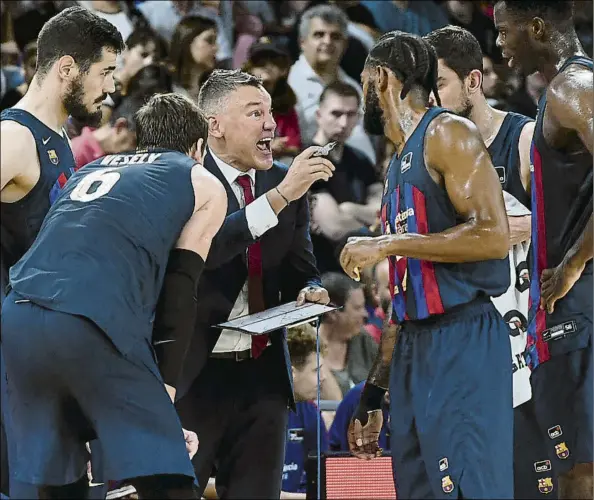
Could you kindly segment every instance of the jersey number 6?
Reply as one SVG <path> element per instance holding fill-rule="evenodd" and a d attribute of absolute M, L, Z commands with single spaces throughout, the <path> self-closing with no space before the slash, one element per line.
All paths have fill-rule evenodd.
<path fill-rule="evenodd" d="M 88 202 L 95 200 L 106 194 L 110 191 L 120 178 L 120 173 L 111 169 L 103 169 L 91 173 L 85 176 L 76 186 L 70 194 L 70 198 L 75 201 Z"/>

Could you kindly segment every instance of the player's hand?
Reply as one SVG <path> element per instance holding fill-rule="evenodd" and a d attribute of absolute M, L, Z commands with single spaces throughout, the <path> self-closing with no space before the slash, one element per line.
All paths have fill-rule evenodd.
<path fill-rule="evenodd" d="M 335 167 L 329 160 L 323 157 L 315 157 L 311 156 L 322 148 L 318 146 L 311 146 L 295 157 L 283 181 L 279 184 L 277 188 L 282 195 L 290 202 L 301 198 L 315 182 L 320 180 L 327 181 L 333 174 Z"/>
<path fill-rule="evenodd" d="M 351 421 L 348 430 L 348 442 L 351 453 L 358 458 L 364 459 L 368 460 L 382 455 L 382 450 L 379 446 L 378 442 L 383 423 L 383 417 L 382 410 L 377 410 L 367 411 L 368 419 L 364 426 L 359 419 L 355 418 Z"/>
<path fill-rule="evenodd" d="M 386 257 L 378 247 L 378 242 L 376 237 L 353 237 L 349 238 L 340 255 L 340 263 L 346 274 L 356 281 L 360 281 L 360 271 L 367 267 L 372 266 L 381 261 Z"/>
<path fill-rule="evenodd" d="M 563 262 L 556 267 L 543 270 L 541 276 L 541 296 L 540 307 L 545 310 L 550 314 L 553 312 L 556 301 L 564 297 L 578 280 L 583 272 L 585 265 L 577 266 Z"/>
<path fill-rule="evenodd" d="M 324 287 L 310 286 L 312 287 L 307 287 L 301 290 L 296 300 L 296 305 L 300 306 L 307 302 L 317 303 L 327 305 L 330 301 L 328 292 Z"/>
<path fill-rule="evenodd" d="M 189 455 L 190 459 L 192 459 L 198 450 L 199 445 L 199 441 L 196 433 L 182 428 L 186 445 L 186 449 Z"/>

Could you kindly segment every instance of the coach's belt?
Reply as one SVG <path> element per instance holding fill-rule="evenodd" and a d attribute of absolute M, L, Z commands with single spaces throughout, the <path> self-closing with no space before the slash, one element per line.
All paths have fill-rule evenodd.
<path fill-rule="evenodd" d="M 226 359 L 233 360 L 238 362 L 253 358 L 252 357 L 252 352 L 250 348 L 246 350 L 240 351 L 214 352 L 209 357 L 217 359 Z"/>

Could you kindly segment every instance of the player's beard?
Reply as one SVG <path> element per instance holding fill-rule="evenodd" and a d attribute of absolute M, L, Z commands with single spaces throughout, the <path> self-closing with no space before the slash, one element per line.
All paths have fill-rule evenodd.
<path fill-rule="evenodd" d="M 373 86 L 369 86 L 365 100 L 364 121 L 364 127 L 367 132 L 372 135 L 384 135 L 384 128 L 385 120 L 383 115 L 383 111 L 379 103 L 379 98 Z"/>
<path fill-rule="evenodd" d="M 462 96 L 462 101 L 460 107 L 455 112 L 459 115 L 465 118 L 470 118 L 473 108 L 470 97 L 466 94 L 464 93 Z"/>
<path fill-rule="evenodd" d="M 83 88 L 82 75 L 72 82 L 64 98 L 64 106 L 67 112 L 75 121 L 81 125 L 92 127 L 96 127 L 101 123 L 102 115 L 101 109 L 93 112 L 88 110 L 84 103 L 84 90 Z"/>

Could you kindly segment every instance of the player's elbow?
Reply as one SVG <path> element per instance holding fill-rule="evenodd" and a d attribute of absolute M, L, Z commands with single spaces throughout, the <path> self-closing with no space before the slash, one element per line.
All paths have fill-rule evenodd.
<path fill-rule="evenodd" d="M 509 230 L 507 224 L 504 224 L 499 227 L 490 228 L 490 236 L 488 239 L 489 243 L 487 247 L 489 255 L 488 259 L 503 259 L 507 257 L 509 253 L 509 237 L 510 239 Z"/>

